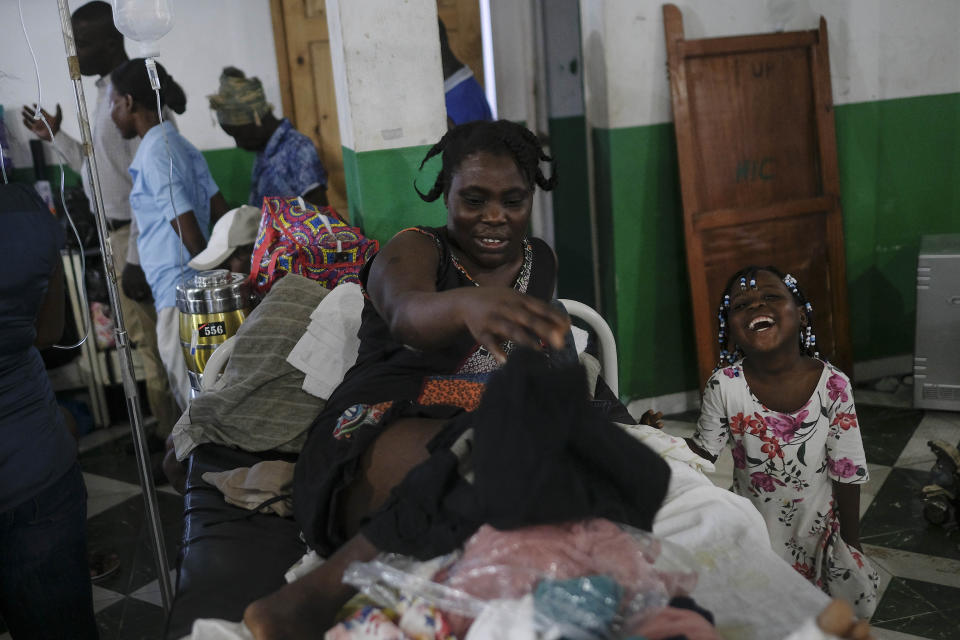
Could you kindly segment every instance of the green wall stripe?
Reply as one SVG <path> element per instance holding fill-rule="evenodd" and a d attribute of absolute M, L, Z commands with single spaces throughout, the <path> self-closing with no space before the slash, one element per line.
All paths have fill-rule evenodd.
<path fill-rule="evenodd" d="M 248 203 L 253 165 L 256 154 L 234 147 L 202 151 L 214 180 L 228 204 L 232 208 Z"/>
<path fill-rule="evenodd" d="M 247 203 L 255 154 L 234 147 L 201 151 L 206 160 L 212 176 L 230 206 L 234 207 Z M 32 168 L 16 168 L 11 179 L 18 182 L 34 182 L 34 173 Z M 66 187 L 81 185 L 80 175 L 69 167 L 64 165 Z M 59 165 L 47 166 L 47 177 L 54 189 L 58 189 L 60 177 Z"/>
<path fill-rule="evenodd" d="M 835 110 L 854 359 L 860 361 L 908 353 L 913 350 L 915 305 L 915 269 L 919 239 L 922 234 L 960 232 L 960 100 L 960 93 L 837 106 Z M 696 388 L 695 355 L 673 125 L 669 123 L 642 127 L 594 130 L 597 200 L 602 238 L 600 256 L 605 317 L 615 329 L 620 357 L 622 395 L 629 398 L 646 397 Z"/>
<path fill-rule="evenodd" d="M 675 146 L 672 124 L 615 130 L 594 129 L 595 165 L 598 219 L 601 231 L 600 258 L 604 315 L 617 334 L 622 397 L 638 397 L 660 395 L 697 387 L 691 304 L 685 263 L 684 242 Z"/>
<path fill-rule="evenodd" d="M 430 146 L 416 146 L 396 149 L 358 152 L 343 146 L 343 155 L 350 221 L 363 229 L 366 235 L 385 243 L 399 230 L 416 225 L 441 226 L 446 223 L 446 211 L 441 198 L 431 204 L 421 200 L 414 188 L 414 179 L 422 192 L 427 192 L 432 186 L 440 167 L 440 158 L 433 158 L 420 172 L 419 165 Z"/>
<path fill-rule="evenodd" d="M 835 110 L 842 200 L 845 224 L 852 341 L 856 360 L 866 360 L 914 351 L 916 266 L 920 235 L 960 232 L 960 104 L 960 93 L 838 106 Z"/>
<path fill-rule="evenodd" d="M 26 183 L 32 183 L 36 180 L 33 168 L 16 168 L 7 175 L 11 182 Z M 59 199 L 60 172 L 60 164 L 46 167 L 46 178 L 50 183 L 55 192 L 55 197 Z M 80 175 L 68 166 L 63 165 L 64 171 L 64 183 L 67 188 L 79 185 L 81 184 Z"/>
<path fill-rule="evenodd" d="M 552 194 L 554 217 L 554 232 L 555 248 L 559 262 L 558 285 L 558 296 L 583 302 L 592 306 L 594 302 L 593 257 L 591 242 L 589 190 L 586 157 L 586 125 L 584 116 L 563 117 L 549 120 L 550 150 L 556 164 L 558 183 Z"/>

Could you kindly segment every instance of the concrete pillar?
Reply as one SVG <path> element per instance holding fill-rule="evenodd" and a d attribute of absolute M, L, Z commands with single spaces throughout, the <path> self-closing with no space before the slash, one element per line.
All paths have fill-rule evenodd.
<path fill-rule="evenodd" d="M 533 129 L 537 123 L 535 99 L 535 41 L 533 17 L 533 0 L 490 0 L 491 37 L 494 54 L 494 66 L 497 96 L 498 118 L 522 123 Z"/>
<path fill-rule="evenodd" d="M 540 0 L 490 0 L 490 12 L 498 117 L 520 123 L 544 138 L 547 131 L 545 79 L 542 68 L 543 59 L 540 39 L 539 8 Z M 533 203 L 531 219 L 532 233 L 554 246 L 552 197 L 549 193 L 538 191 Z"/>
<path fill-rule="evenodd" d="M 433 162 L 420 173 L 418 167 L 425 153 L 447 130 L 435 0 L 363 0 L 327 0 L 330 46 L 351 222 L 362 226 L 368 235 L 384 242 L 399 230 L 415 224 L 442 225 L 447 217 L 441 201 L 425 204 L 414 191 L 415 178 L 421 191 L 426 192 L 432 186 L 439 164 Z"/>

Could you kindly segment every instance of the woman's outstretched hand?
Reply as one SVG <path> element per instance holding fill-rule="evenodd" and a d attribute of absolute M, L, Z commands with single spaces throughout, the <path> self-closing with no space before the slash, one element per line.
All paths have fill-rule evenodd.
<path fill-rule="evenodd" d="M 463 296 L 459 303 L 464 324 L 473 337 L 502 363 L 507 359 L 501 344 L 509 340 L 518 345 L 540 348 L 543 343 L 555 349 L 561 349 L 564 345 L 565 336 L 570 327 L 570 320 L 561 312 L 539 299 L 519 293 L 512 289 L 496 287 L 459 288 L 458 293 Z"/>

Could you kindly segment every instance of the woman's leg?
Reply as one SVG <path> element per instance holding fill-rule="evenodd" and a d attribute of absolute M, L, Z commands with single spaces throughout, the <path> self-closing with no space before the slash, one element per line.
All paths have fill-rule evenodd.
<path fill-rule="evenodd" d="M 345 492 L 336 518 L 350 540 L 315 570 L 272 594 L 249 605 L 244 614 L 244 620 L 257 640 L 293 640 L 316 637 L 331 626 L 338 610 L 356 592 L 342 581 L 343 574 L 350 563 L 369 561 L 379 552 L 359 531 L 363 519 L 377 509 L 388 497 L 392 488 L 399 484 L 410 470 L 428 458 L 427 444 L 443 427 L 446 421 L 414 418 L 407 418 L 395 421 L 380 435 L 363 455 L 359 477 Z"/>
<path fill-rule="evenodd" d="M 0 515 L 0 610 L 13 638 L 50 639 L 72 638 L 96 640 L 98 632 L 93 610 L 92 590 L 87 559 L 86 528 L 86 493 L 79 465 L 74 464 L 57 482 L 17 507 Z"/>

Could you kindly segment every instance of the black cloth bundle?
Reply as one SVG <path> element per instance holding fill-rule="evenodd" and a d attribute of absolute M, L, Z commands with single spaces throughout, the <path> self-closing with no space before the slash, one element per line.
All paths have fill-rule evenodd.
<path fill-rule="evenodd" d="M 584 369 L 578 365 L 557 365 L 538 352 L 522 349 L 513 352 L 504 367 L 491 377 L 478 410 L 455 417 L 429 444 L 430 458 L 410 471 L 384 504 L 362 527 L 363 534 L 382 551 L 401 553 L 425 559 L 453 551 L 484 523 L 503 529 L 599 517 L 649 530 L 668 489 L 669 467 L 659 456 L 615 425 L 591 405 L 587 392 Z"/>

